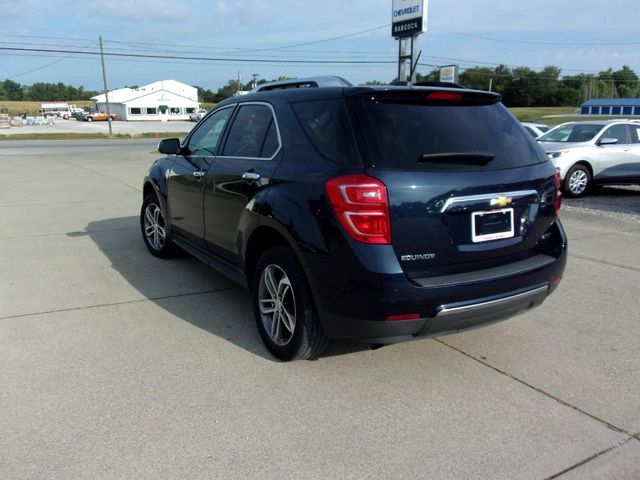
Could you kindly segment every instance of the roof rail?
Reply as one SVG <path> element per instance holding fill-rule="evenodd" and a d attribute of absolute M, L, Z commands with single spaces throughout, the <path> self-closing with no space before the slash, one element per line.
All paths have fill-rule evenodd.
<path fill-rule="evenodd" d="M 353 85 L 350 82 L 343 78 L 338 76 L 321 76 L 317 77 L 314 77 L 298 79 L 294 79 L 272 82 L 259 85 L 250 92 L 252 93 L 285 89 L 302 88 L 333 87 L 348 87 Z"/>

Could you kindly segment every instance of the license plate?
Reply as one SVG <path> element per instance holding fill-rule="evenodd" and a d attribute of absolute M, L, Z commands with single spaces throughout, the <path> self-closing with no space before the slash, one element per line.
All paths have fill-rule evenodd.
<path fill-rule="evenodd" d="M 514 237 L 514 213 L 513 208 L 507 208 L 505 209 L 473 212 L 471 220 L 472 234 L 472 241 L 476 243 L 502 239 Z"/>

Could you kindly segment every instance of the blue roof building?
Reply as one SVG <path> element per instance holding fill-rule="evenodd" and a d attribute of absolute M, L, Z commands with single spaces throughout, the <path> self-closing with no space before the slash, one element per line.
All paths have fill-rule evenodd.
<path fill-rule="evenodd" d="M 617 98 L 615 99 L 591 99 L 584 102 L 581 106 L 580 110 L 582 115 L 633 115 L 640 116 L 640 98 Z"/>

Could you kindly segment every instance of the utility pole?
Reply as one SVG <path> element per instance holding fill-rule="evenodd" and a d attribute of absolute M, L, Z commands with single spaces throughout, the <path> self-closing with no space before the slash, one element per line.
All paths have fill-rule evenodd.
<path fill-rule="evenodd" d="M 238 71 L 237 84 L 237 95 L 239 95 L 241 90 L 242 90 L 241 83 L 241 73 L 242 72 Z"/>
<path fill-rule="evenodd" d="M 110 113 L 110 108 L 108 94 L 108 89 L 107 85 L 105 65 L 104 61 L 103 46 L 102 36 L 100 35 L 99 37 L 100 51 L 104 89 L 105 98 L 106 102 L 106 107 L 108 119 L 109 136 L 113 135 L 112 134 L 112 121 Z"/>
<path fill-rule="evenodd" d="M 253 75 L 252 73 L 253 80 L 252 85 L 252 89 L 256 88 L 257 86 L 257 79 L 259 75 L 254 73 Z"/>

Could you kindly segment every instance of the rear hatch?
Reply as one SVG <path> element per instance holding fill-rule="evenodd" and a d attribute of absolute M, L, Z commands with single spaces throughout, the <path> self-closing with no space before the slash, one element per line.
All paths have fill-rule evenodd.
<path fill-rule="evenodd" d="M 352 91 L 349 102 L 356 119 L 354 125 L 361 139 L 360 146 L 368 163 L 367 174 L 382 181 L 387 186 L 391 221 L 392 244 L 402 267 L 409 277 L 421 279 L 494 268 L 514 262 L 525 263 L 538 254 L 536 246 L 555 219 L 555 170 L 544 153 L 500 102 L 499 95 L 465 90 L 414 88 L 416 89 Z"/>

